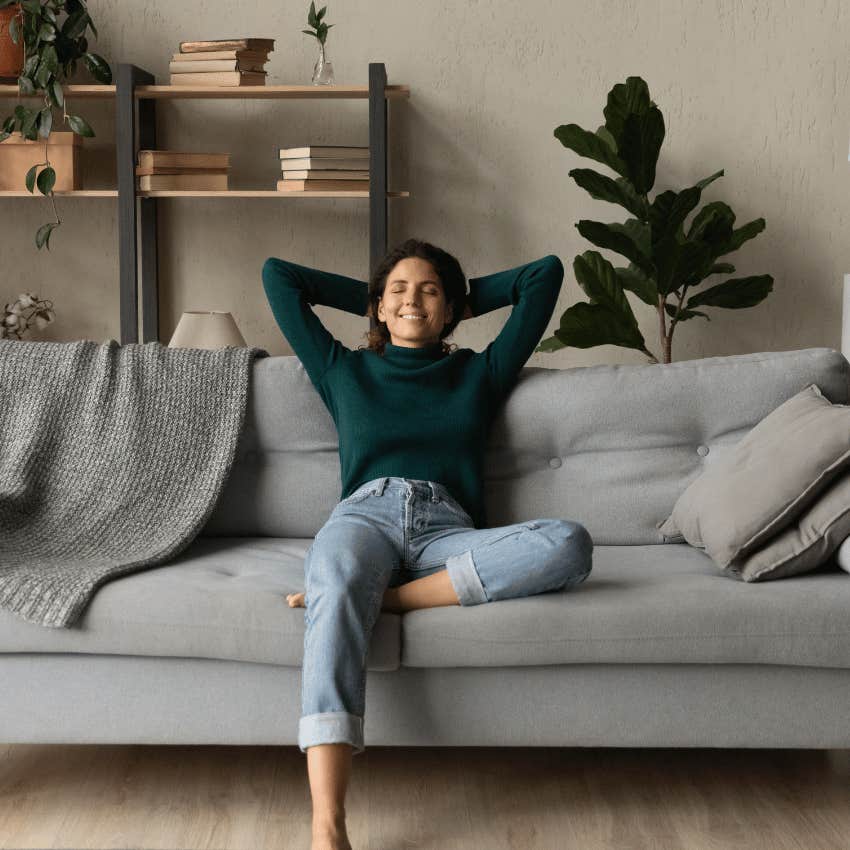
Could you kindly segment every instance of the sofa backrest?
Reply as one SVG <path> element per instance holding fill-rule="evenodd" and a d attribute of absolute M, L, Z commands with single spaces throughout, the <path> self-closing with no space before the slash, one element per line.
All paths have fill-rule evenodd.
<path fill-rule="evenodd" d="M 656 524 L 668 516 L 677 497 L 706 465 L 715 461 L 771 410 L 813 382 L 832 403 L 850 402 L 850 364 L 839 352 L 824 348 L 706 358 L 658 365 L 603 365 L 560 370 L 526 366 L 494 422 L 488 444 L 484 487 L 488 521 L 491 527 L 539 517 L 559 517 L 581 521 L 600 545 L 662 543 Z M 254 361 L 246 418 L 229 478 L 202 535 L 247 535 L 313 538 L 338 502 L 341 487 L 336 426 L 296 356 L 276 356 Z"/>

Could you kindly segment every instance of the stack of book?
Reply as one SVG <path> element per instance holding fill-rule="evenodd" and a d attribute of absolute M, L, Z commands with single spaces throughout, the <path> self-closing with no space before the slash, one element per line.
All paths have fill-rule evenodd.
<path fill-rule="evenodd" d="M 312 145 L 298 148 L 281 148 L 279 152 L 283 179 L 277 181 L 277 190 L 287 192 L 303 192 L 312 190 L 351 191 L 369 191 L 369 147 L 323 146 Z"/>
<path fill-rule="evenodd" d="M 252 38 L 240 38 L 227 40 L 180 42 L 180 52 L 174 54 L 169 65 L 171 85 L 214 86 L 236 86 L 265 85 L 267 73 L 263 66 L 268 60 L 268 53 L 273 51 L 274 39 Z"/>
<path fill-rule="evenodd" d="M 160 190 L 228 190 L 229 153 L 190 152 L 167 150 L 140 150 L 136 170 L 139 182 L 138 188 L 143 191 Z"/>

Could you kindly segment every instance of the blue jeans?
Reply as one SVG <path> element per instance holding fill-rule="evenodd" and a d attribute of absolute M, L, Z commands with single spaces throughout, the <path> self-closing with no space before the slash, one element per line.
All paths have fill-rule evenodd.
<path fill-rule="evenodd" d="M 365 709 L 366 658 L 374 625 L 379 615 L 385 590 L 431 574 L 445 568 L 462 607 L 559 590 L 579 585 L 591 572 L 593 543 L 587 530 L 578 523 L 561 519 L 538 519 L 495 528 L 475 529 L 471 518 L 440 483 L 417 479 L 383 477 L 370 480 L 337 505 L 311 545 L 305 559 L 305 631 L 302 670 L 302 715 L 299 722 L 298 745 L 302 752 L 312 745 L 343 742 L 353 745 L 355 755 L 364 751 L 363 720 Z"/>

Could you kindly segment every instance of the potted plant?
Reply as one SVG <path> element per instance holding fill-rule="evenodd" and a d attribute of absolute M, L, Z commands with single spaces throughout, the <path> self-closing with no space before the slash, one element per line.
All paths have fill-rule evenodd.
<path fill-rule="evenodd" d="M 82 116 L 68 113 L 61 84 L 73 75 L 80 59 L 98 83 L 109 84 L 112 80 L 112 72 L 106 61 L 99 55 L 89 51 L 86 30 L 90 29 L 96 38 L 97 31 L 83 0 L 0 0 L 0 10 L 15 6 L 19 11 L 11 20 L 9 34 L 14 44 L 24 43 L 24 58 L 18 82 L 21 95 L 44 93 L 44 105 L 33 109 L 20 103 L 2 123 L 0 142 L 18 130 L 22 139 L 37 140 L 40 136 L 45 139 L 45 161 L 32 166 L 26 174 L 25 183 L 27 190 L 32 193 L 36 185 L 43 196 L 50 196 L 55 220 L 42 225 L 35 234 L 36 247 L 49 246 L 50 234 L 62 223 L 57 214 L 53 190 L 57 176 L 49 161 L 47 147 L 53 123 L 53 107 L 62 109 L 63 123 L 67 122 L 73 132 L 82 137 L 94 137 L 95 133 Z"/>
<path fill-rule="evenodd" d="M 542 341 L 534 351 L 549 352 L 569 346 L 581 348 L 610 344 L 639 350 L 655 364 L 660 360 L 648 349 L 625 293 L 629 291 L 657 311 L 662 360 L 671 363 L 672 336 L 678 323 L 697 317 L 711 318 L 699 308 L 712 307 L 739 309 L 755 306 L 772 291 L 773 279 L 769 274 L 733 278 L 684 297 L 711 275 L 736 271 L 732 264 L 716 261 L 765 229 L 765 220 L 761 217 L 734 229 L 735 215 L 728 205 L 719 201 L 708 203 L 695 215 L 686 233 L 683 222 L 699 203 L 702 189 L 724 174 L 722 169 L 683 191 L 663 191 L 650 202 L 647 194 L 654 186 L 657 160 L 665 133 L 663 115 L 650 98 L 646 81 L 634 76 L 611 88 L 604 111 L 605 123 L 593 133 L 574 124 L 558 125 L 553 134 L 563 145 L 612 169 L 619 177 L 613 179 L 592 169 L 573 169 L 568 174 L 594 198 L 620 205 L 633 215 L 623 223 L 605 223 L 581 219 L 576 225 L 581 235 L 600 248 L 612 250 L 629 260 L 629 266 L 616 268 L 597 251 L 589 250 L 574 259 L 573 267 L 578 283 L 591 300 L 573 305 L 564 312 L 553 336 Z"/>

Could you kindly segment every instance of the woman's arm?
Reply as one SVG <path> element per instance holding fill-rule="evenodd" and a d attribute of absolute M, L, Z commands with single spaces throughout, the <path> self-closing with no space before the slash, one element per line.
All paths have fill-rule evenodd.
<path fill-rule="evenodd" d="M 509 391 L 515 382 L 519 372 L 535 349 L 552 316 L 563 281 L 564 269 L 561 260 L 555 255 L 550 254 L 538 260 L 486 276 L 470 279 L 469 308 L 474 317 L 504 306 L 514 305 L 506 323 L 496 338 L 487 347 L 483 353 L 493 386 L 500 394 Z"/>
<path fill-rule="evenodd" d="M 334 307 L 364 317 L 368 306 L 368 283 L 341 275 L 315 269 L 270 256 L 262 268 L 263 287 L 276 321 L 295 353 L 299 357 L 313 384 L 318 387 L 328 369 L 336 362 L 344 346 L 329 333 L 309 305 L 318 304 Z"/>

